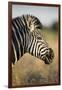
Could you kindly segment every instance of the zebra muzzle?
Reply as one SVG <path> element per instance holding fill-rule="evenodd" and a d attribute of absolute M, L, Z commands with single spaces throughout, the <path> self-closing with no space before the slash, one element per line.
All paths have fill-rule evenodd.
<path fill-rule="evenodd" d="M 54 57 L 54 53 L 52 49 L 50 47 L 49 49 L 49 53 L 47 53 L 44 60 L 45 62 L 45 64 L 49 64 L 53 62 Z"/>
<path fill-rule="evenodd" d="M 45 64 L 49 64 L 53 62 L 53 60 L 49 59 L 46 57 Z"/>

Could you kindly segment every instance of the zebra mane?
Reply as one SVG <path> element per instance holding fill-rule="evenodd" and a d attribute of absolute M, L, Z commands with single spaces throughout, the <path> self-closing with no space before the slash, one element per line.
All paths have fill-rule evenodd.
<path fill-rule="evenodd" d="M 22 20 L 25 26 L 27 26 L 27 27 L 31 32 L 37 29 L 42 29 L 42 24 L 38 18 L 36 16 L 27 14 L 26 15 L 22 15 L 15 18 L 22 18 Z"/>
<path fill-rule="evenodd" d="M 32 19 L 32 21 L 36 26 L 37 24 L 36 28 L 41 29 L 42 29 L 42 24 L 39 19 L 40 18 L 38 18 L 35 16 L 31 15 Z"/>

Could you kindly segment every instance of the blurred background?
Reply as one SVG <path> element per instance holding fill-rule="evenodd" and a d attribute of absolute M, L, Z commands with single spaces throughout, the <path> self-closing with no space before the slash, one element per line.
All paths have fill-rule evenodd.
<path fill-rule="evenodd" d="M 58 7 L 54 7 L 48 6 L 50 7 L 46 6 L 37 6 L 39 7 L 35 6 L 23 5 L 12 5 L 12 18 L 16 17 L 17 16 L 23 15 L 24 14 L 28 14 L 33 15 L 39 18 L 39 19 L 42 23 L 43 25 L 48 26 L 54 23 L 54 22 L 58 22 L 58 18 L 59 20 L 58 15 Z"/>

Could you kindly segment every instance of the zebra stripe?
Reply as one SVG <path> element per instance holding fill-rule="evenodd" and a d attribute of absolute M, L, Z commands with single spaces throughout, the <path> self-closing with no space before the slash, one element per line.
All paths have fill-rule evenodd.
<path fill-rule="evenodd" d="M 37 55 L 39 55 L 40 52 L 42 56 L 44 54 L 45 54 L 48 49 L 48 43 L 46 46 L 46 42 L 43 40 L 41 40 L 37 39 L 34 35 L 32 39 L 31 37 L 31 41 L 29 46 L 28 44 L 28 52 L 35 56 L 41 58 Z"/>
<path fill-rule="evenodd" d="M 16 63 L 20 58 L 20 57 L 24 55 L 24 53 L 28 52 L 29 53 L 36 57 L 41 59 L 45 61 L 47 65 L 48 64 L 52 61 L 52 60 L 54 56 L 53 50 L 50 48 L 49 48 L 48 44 L 41 34 L 40 33 L 41 24 L 39 20 L 35 17 L 31 15 L 32 16 L 28 15 L 22 15 L 21 17 L 17 17 L 12 20 L 12 45 L 14 58 L 13 63 Z M 32 29 L 34 26 L 34 32 Z"/>

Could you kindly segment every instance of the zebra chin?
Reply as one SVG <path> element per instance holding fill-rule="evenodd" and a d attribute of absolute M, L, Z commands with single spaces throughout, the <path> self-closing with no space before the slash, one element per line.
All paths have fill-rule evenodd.
<path fill-rule="evenodd" d="M 52 49 L 50 48 L 49 47 L 49 52 L 47 52 L 43 59 L 43 61 L 46 63 L 44 64 L 49 64 L 53 62 L 54 57 L 54 53 Z"/>

